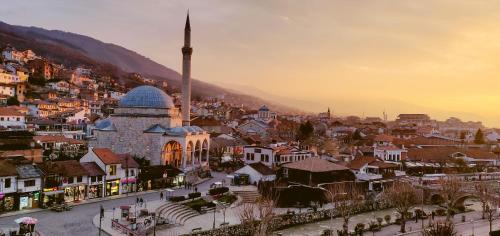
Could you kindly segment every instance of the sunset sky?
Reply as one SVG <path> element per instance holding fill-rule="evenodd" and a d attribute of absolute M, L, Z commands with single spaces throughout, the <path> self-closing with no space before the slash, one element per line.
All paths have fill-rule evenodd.
<path fill-rule="evenodd" d="M 251 1 L 225 0 L 174 1 L 98 0 L 64 1 L 13 1 L 1 0 L 0 20 L 10 24 L 37 26 L 49 29 L 57 29 L 87 35 L 103 41 L 120 45 L 144 55 L 168 67 L 180 71 L 182 36 L 186 10 L 190 8 L 192 32 L 193 58 L 192 73 L 195 78 L 226 87 L 243 90 L 258 89 L 263 98 L 311 111 L 318 112 L 330 106 L 336 115 L 381 116 L 384 108 L 392 119 L 399 113 L 427 113 L 440 120 L 453 116 L 468 120 L 480 120 L 489 126 L 500 127 L 500 7 L 500 1 L 458 0 L 430 1 L 351 1 L 316 0 L 312 1 L 273 0 Z"/>

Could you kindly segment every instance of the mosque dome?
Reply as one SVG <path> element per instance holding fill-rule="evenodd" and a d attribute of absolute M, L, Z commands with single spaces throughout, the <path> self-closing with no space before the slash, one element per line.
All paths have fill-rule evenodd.
<path fill-rule="evenodd" d="M 155 87 L 146 85 L 144 86 L 140 86 L 133 89 L 128 92 L 120 101 L 118 105 L 120 107 L 150 108 L 158 108 L 162 109 L 173 108 L 175 107 L 172 98 L 163 91 Z"/>

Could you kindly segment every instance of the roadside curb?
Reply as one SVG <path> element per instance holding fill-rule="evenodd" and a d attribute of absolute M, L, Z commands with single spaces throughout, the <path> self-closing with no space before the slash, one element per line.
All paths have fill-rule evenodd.
<path fill-rule="evenodd" d="M 159 192 L 165 190 L 147 190 L 149 191 L 145 191 L 132 193 L 115 196 L 107 197 L 103 198 L 99 198 L 99 200 L 86 200 L 81 202 L 75 203 L 68 203 L 69 206 L 77 206 L 89 204 L 94 203 L 103 202 L 120 199 L 132 196 L 140 196 L 151 193 Z M 49 211 L 50 209 L 35 208 L 35 209 L 24 210 L 5 213 L 0 215 L 0 218 L 13 217 L 11 216 L 21 215 L 39 212 L 45 211 Z"/>

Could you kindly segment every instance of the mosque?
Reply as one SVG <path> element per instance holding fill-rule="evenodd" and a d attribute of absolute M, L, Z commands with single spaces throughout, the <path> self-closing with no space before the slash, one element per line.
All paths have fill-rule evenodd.
<path fill-rule="evenodd" d="M 116 153 L 125 153 L 148 159 L 151 165 L 171 165 L 184 171 L 194 170 L 199 167 L 208 166 L 210 137 L 208 133 L 199 127 L 190 125 L 191 75 L 191 59 L 192 49 L 190 45 L 190 39 L 191 29 L 188 15 L 186 21 L 184 39 L 184 45 L 182 49 L 183 59 L 182 82 L 182 103 L 181 110 L 175 106 L 172 98 L 160 89 L 150 86 L 140 86 L 131 90 L 120 100 L 114 113 L 107 118 L 97 123 L 94 131 L 95 139 L 90 142 L 91 147 L 109 148 Z"/>

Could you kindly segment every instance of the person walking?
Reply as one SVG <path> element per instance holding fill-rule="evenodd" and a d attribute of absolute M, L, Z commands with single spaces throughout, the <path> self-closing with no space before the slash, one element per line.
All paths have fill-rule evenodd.
<path fill-rule="evenodd" d="M 163 200 L 164 194 L 163 196 L 163 192 L 160 192 L 160 200 Z"/>
<path fill-rule="evenodd" d="M 144 202 L 142 198 L 140 198 L 139 202 L 140 200 L 140 206 L 142 207 Z"/>

